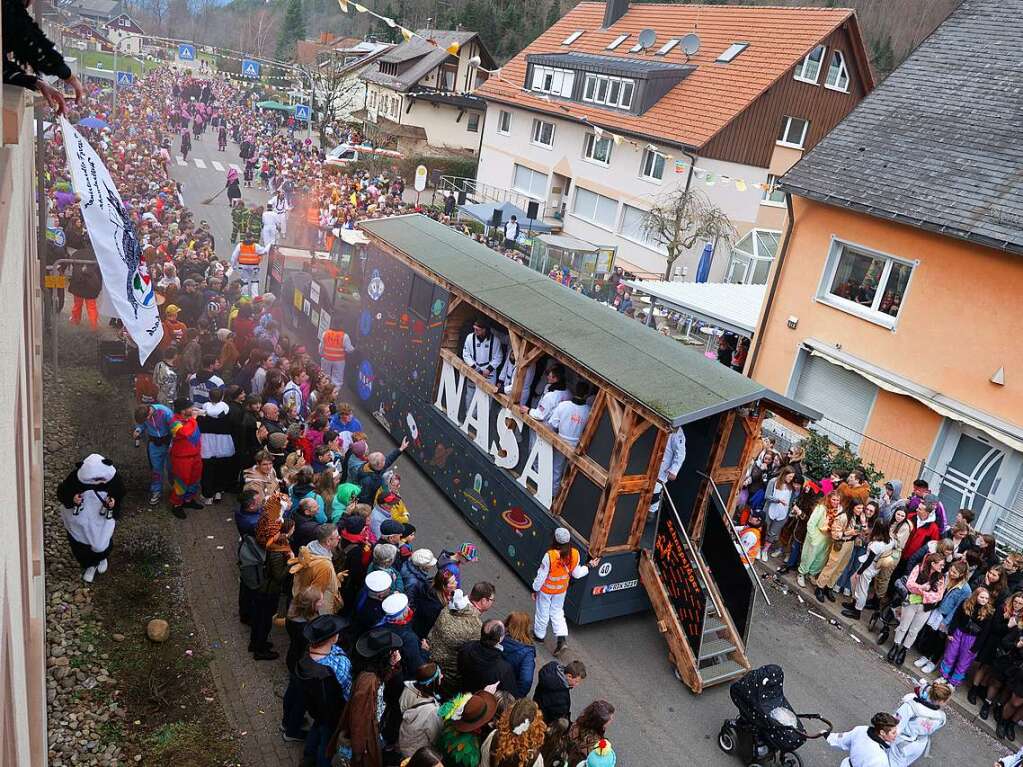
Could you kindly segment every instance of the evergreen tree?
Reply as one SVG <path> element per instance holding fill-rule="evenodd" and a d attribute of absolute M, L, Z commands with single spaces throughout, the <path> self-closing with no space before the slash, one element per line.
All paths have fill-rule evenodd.
<path fill-rule="evenodd" d="M 892 46 L 890 35 L 879 36 L 870 40 L 870 54 L 871 62 L 879 80 L 883 79 L 895 69 L 896 65 L 896 58 Z"/>
<path fill-rule="evenodd" d="M 547 15 L 545 28 L 550 28 L 561 18 L 560 0 L 553 0 L 548 11 Z"/>
<path fill-rule="evenodd" d="M 288 59 L 293 55 L 297 41 L 304 39 L 306 34 L 304 17 L 301 0 L 288 0 L 288 2 L 278 37 L 276 52 L 276 59 Z"/>

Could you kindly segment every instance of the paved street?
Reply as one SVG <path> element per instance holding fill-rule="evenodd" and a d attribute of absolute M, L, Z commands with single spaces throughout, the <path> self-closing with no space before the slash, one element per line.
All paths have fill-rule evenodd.
<path fill-rule="evenodd" d="M 606 698 L 618 708 L 609 736 L 627 765 L 739 765 L 717 749 L 716 736 L 722 720 L 735 712 L 724 686 L 695 697 L 672 674 L 652 614 L 646 614 L 572 630 L 570 654 L 585 661 L 589 678 L 573 694 L 575 712 L 596 697 Z M 180 528 L 192 608 L 214 658 L 214 670 L 229 719 L 242 736 L 244 765 L 297 764 L 301 748 L 281 743 L 277 729 L 284 664 L 254 663 L 244 648 L 248 637 L 236 620 L 233 509 L 223 504 L 197 513 Z M 859 644 L 844 631 L 808 614 L 811 603 L 801 604 L 795 594 L 769 590 L 774 607 L 757 606 L 749 648 L 754 664 L 776 662 L 787 671 L 786 693 L 798 711 L 819 711 L 842 730 L 864 723 L 876 710 L 891 709 L 910 688 L 909 677 L 884 664 L 872 646 Z M 527 588 L 481 540 L 409 458 L 400 460 L 404 494 L 418 531 L 418 543 L 436 551 L 469 540 L 481 543 L 481 561 L 464 569 L 467 582 L 485 579 L 497 584 L 497 617 L 516 609 L 530 611 L 532 606 Z M 235 146 L 225 153 L 216 152 L 214 135 L 207 133 L 185 165 L 174 165 L 173 175 L 184 183 L 185 199 L 197 218 L 211 221 L 221 258 L 230 257 L 228 206 L 223 196 L 207 207 L 199 203 L 224 185 L 224 175 L 215 168 L 239 162 Z M 951 711 L 949 726 L 936 738 L 933 763 L 986 767 L 1007 751 L 956 711 Z M 819 742 L 808 743 L 800 752 L 805 765 L 839 765 L 842 755 Z M 390 442 L 366 412 L 358 413 L 373 445 L 385 449 Z M 265 194 L 243 189 L 247 202 L 265 199 Z M 283 630 L 275 628 L 274 639 L 280 649 L 287 645 Z M 552 657 L 545 650 L 537 662 L 544 663 Z"/>

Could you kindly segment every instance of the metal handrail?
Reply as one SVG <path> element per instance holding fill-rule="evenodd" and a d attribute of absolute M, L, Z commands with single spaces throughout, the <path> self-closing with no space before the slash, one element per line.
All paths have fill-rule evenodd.
<path fill-rule="evenodd" d="M 724 512 L 723 516 L 732 534 L 741 556 L 754 575 L 753 579 L 757 585 L 768 606 L 772 606 L 767 593 L 759 577 L 755 577 L 756 573 L 753 563 L 741 540 L 741 538 L 728 513 L 728 506 L 722 497 L 710 475 L 697 470 L 696 473 L 705 478 L 719 501 Z"/>

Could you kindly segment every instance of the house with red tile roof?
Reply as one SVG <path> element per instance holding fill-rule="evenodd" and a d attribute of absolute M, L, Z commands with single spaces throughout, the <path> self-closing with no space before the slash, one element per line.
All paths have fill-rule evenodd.
<path fill-rule="evenodd" d="M 764 284 L 785 224 L 785 201 L 773 184 L 873 89 L 874 81 L 855 14 L 850 9 L 635 3 L 612 0 L 580 3 L 476 90 L 488 103 L 477 181 L 481 196 L 498 189 L 519 208 L 536 199 L 545 223 L 560 223 L 564 233 L 595 245 L 616 248 L 616 264 L 643 276 L 665 274 L 665 246 L 645 232 L 646 213 L 660 200 L 680 189 L 697 189 L 728 214 L 738 232 L 733 242 L 708 243 L 714 248 L 710 280 Z M 699 242 L 674 264 L 672 279 L 693 279 L 705 242 Z"/>

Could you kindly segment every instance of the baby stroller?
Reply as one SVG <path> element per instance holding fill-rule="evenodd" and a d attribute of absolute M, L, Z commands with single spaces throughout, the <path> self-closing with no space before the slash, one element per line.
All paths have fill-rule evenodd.
<path fill-rule="evenodd" d="M 878 632 L 877 644 L 883 646 L 893 634 L 899 622 L 899 616 L 898 611 L 908 596 L 908 591 L 906 587 L 906 577 L 902 576 L 892 584 L 891 593 L 882 598 L 879 608 L 873 612 L 868 622 L 868 630 Z"/>
<path fill-rule="evenodd" d="M 739 712 L 739 717 L 724 721 L 718 736 L 719 747 L 726 753 L 737 755 L 747 767 L 765 767 L 770 764 L 782 767 L 802 767 L 801 759 L 795 752 L 809 739 L 826 737 L 832 730 L 832 723 L 817 714 L 796 714 L 785 697 L 783 689 L 784 673 L 780 666 L 771 664 L 752 670 L 730 686 L 730 695 Z M 824 728 L 817 734 L 807 734 L 803 720 L 819 720 Z"/>

